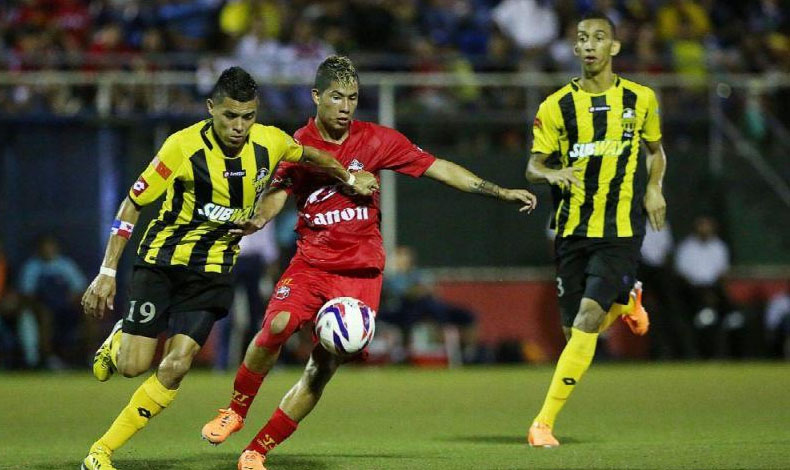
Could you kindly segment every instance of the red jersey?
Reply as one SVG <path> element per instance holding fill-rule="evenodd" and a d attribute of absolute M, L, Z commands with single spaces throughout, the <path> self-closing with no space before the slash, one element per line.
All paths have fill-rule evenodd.
<path fill-rule="evenodd" d="M 313 266 L 332 272 L 366 269 L 384 270 L 385 256 L 380 229 L 380 196 L 377 191 L 372 197 L 350 196 L 341 190 L 343 185 L 320 171 L 307 166 L 281 162 L 272 180 L 272 187 L 286 190 L 295 196 L 298 210 L 296 230 L 298 236 L 296 257 L 300 257 Z M 324 141 L 311 117 L 307 124 L 296 132 L 294 137 L 303 144 L 329 152 L 349 171 L 365 170 L 380 178 L 380 171 L 387 169 L 418 178 L 432 165 L 436 158 L 415 145 L 398 131 L 369 122 L 352 120 L 347 139 L 341 145 Z"/>

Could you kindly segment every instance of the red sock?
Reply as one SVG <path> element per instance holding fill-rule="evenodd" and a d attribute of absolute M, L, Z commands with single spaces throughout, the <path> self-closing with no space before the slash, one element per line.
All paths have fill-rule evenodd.
<path fill-rule="evenodd" d="M 269 451 L 286 439 L 297 429 L 298 423 L 289 417 L 278 407 L 267 423 L 250 443 L 245 450 L 254 450 L 264 455 Z"/>
<path fill-rule="evenodd" d="M 239 368 L 234 383 L 234 390 L 232 399 L 229 407 L 243 418 L 245 418 L 266 374 L 260 374 L 251 371 L 242 363 Z"/>

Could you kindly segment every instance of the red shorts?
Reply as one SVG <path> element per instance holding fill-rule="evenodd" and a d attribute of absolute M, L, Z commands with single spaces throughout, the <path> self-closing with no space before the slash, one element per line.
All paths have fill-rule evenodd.
<path fill-rule="evenodd" d="M 256 345 L 272 349 L 281 346 L 289 337 L 306 323 L 313 321 L 320 308 L 328 301 L 337 297 L 347 296 L 359 299 L 375 311 L 378 310 L 382 285 L 382 273 L 376 270 L 337 273 L 329 272 L 314 267 L 295 256 L 277 283 L 271 296 L 265 314 L 262 326 L 263 335 L 257 336 Z M 281 312 L 290 312 L 290 318 L 286 328 L 277 334 L 270 333 L 271 321 Z"/>

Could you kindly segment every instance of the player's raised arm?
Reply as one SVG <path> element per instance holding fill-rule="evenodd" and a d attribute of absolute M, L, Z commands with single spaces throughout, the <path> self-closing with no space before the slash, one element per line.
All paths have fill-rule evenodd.
<path fill-rule="evenodd" d="M 82 298 L 82 305 L 86 314 L 97 318 L 102 318 L 106 309 L 113 310 L 114 296 L 116 292 L 116 281 L 115 277 L 118 263 L 125 247 L 131 236 L 134 227 L 140 215 L 140 210 L 128 196 L 122 202 L 117 213 L 116 218 L 112 226 L 104 257 L 99 272 L 87 289 Z"/>
<path fill-rule="evenodd" d="M 666 165 L 666 156 L 661 141 L 645 141 L 647 161 L 648 181 L 644 199 L 644 206 L 647 212 L 648 219 L 653 229 L 658 231 L 664 226 L 666 214 L 666 202 L 662 192 L 663 182 Z"/>
<path fill-rule="evenodd" d="M 537 205 L 536 196 L 524 189 L 513 189 L 503 188 L 491 182 L 484 180 L 465 168 L 452 162 L 437 158 L 425 172 L 424 175 L 441 182 L 456 189 L 466 192 L 485 195 L 506 201 L 522 203 L 524 205 L 518 210 L 531 212 Z"/>
<path fill-rule="evenodd" d="M 353 189 L 358 194 L 365 196 L 369 195 L 379 188 L 379 184 L 374 175 L 368 172 L 361 171 L 353 173 L 347 170 L 329 153 L 313 147 L 305 146 L 300 162 L 312 165 L 321 169 Z"/>
<path fill-rule="evenodd" d="M 527 180 L 532 183 L 544 183 L 567 187 L 571 185 L 581 186 L 580 182 L 574 173 L 573 167 L 567 167 L 559 169 L 553 169 L 545 164 L 550 155 L 542 153 L 533 153 L 528 163 L 525 176 Z"/>

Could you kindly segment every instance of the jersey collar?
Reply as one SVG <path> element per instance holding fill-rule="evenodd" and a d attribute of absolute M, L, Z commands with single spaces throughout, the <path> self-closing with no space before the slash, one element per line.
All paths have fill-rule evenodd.
<path fill-rule="evenodd" d="M 579 84 L 580 77 L 575 77 L 571 79 L 570 85 L 574 92 L 579 92 L 584 93 L 590 95 L 602 95 L 606 93 L 615 88 L 619 87 L 621 83 L 621 79 L 619 75 L 615 74 L 615 81 L 613 86 L 606 90 L 602 92 L 598 93 L 591 93 L 583 90 Z"/>

